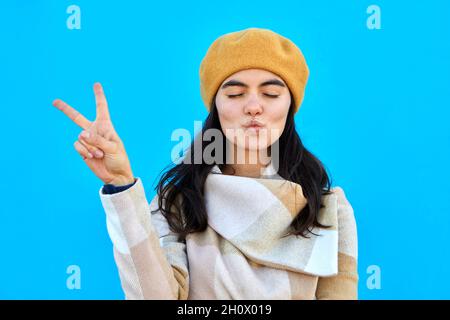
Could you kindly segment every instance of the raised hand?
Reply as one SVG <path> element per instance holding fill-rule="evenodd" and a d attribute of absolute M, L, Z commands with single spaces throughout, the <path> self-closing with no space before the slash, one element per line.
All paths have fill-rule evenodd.
<path fill-rule="evenodd" d="M 74 144 L 76 151 L 80 154 L 87 165 L 94 173 L 96 176 L 106 184 L 113 184 L 118 186 L 133 183 L 134 179 L 129 160 L 123 144 L 115 130 L 111 121 L 106 98 L 102 87 L 100 83 L 95 83 L 94 89 L 96 104 L 96 119 L 92 122 L 85 118 L 82 114 L 60 99 L 53 100 L 53 105 L 69 117 L 72 121 L 83 129 Z"/>

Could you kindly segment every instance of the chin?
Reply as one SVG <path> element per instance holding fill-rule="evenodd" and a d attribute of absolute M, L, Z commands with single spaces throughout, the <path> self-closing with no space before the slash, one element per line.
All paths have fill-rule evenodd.
<path fill-rule="evenodd" d="M 263 151 L 267 149 L 270 145 L 264 142 L 260 142 L 254 141 L 256 142 L 249 142 L 242 146 L 238 146 L 246 150 L 251 151 Z"/>

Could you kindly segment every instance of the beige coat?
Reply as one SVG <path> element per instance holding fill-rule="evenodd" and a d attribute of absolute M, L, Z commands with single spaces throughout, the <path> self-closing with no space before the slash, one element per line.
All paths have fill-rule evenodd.
<path fill-rule="evenodd" d="M 283 237 L 292 220 L 306 204 L 306 199 L 303 195 L 301 186 L 269 172 L 258 178 L 223 175 L 216 165 L 205 182 L 205 203 L 208 214 L 208 227 L 204 232 L 189 234 L 183 242 L 177 242 L 177 235 L 170 231 L 167 222 L 158 209 L 156 196 L 148 204 L 142 180 L 138 178 L 134 186 L 124 191 L 110 195 L 99 192 L 106 215 L 108 232 L 113 243 L 114 256 L 126 299 L 357 299 L 357 233 L 353 210 L 340 187 L 332 188 L 333 193 L 323 197 L 324 208 L 319 212 L 319 222 L 332 227 L 327 229 L 313 228 L 314 235 L 307 239 L 295 236 Z"/>

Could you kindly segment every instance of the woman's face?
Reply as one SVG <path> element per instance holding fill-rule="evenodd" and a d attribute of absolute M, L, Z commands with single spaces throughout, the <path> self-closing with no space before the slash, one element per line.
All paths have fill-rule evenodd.
<path fill-rule="evenodd" d="M 286 122 L 287 116 L 291 102 L 291 98 L 289 90 L 284 81 L 278 76 L 272 72 L 260 69 L 248 69 L 236 72 L 223 81 L 217 92 L 215 101 L 222 129 L 227 139 L 239 148 L 255 151 L 260 151 L 269 147 L 278 140 L 282 133 Z"/>

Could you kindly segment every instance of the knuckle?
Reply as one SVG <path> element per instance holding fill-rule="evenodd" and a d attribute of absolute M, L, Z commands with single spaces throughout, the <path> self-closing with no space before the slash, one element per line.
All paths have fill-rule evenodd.
<path fill-rule="evenodd" d="M 75 121 L 78 119 L 81 114 L 77 111 L 75 111 L 72 116 L 72 119 Z"/>
<path fill-rule="evenodd" d="M 89 144 L 85 141 L 81 139 L 78 140 L 78 141 L 80 144 L 81 145 L 87 149 L 88 149 L 90 148 Z"/>
<path fill-rule="evenodd" d="M 74 148 L 78 151 L 80 151 L 84 148 L 83 147 L 77 140 L 74 144 Z"/>
<path fill-rule="evenodd" d="M 88 130 L 82 130 L 84 131 L 80 132 L 79 137 L 78 135 L 79 139 L 82 139 L 86 141 L 90 141 L 92 137 L 92 133 Z"/>
<path fill-rule="evenodd" d="M 87 154 L 88 153 L 90 152 L 91 153 L 93 152 L 92 148 L 89 146 L 85 144 L 80 144 L 80 148 L 83 152 Z"/>

